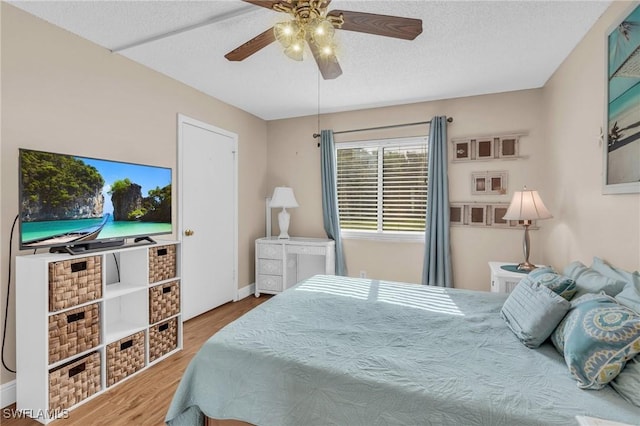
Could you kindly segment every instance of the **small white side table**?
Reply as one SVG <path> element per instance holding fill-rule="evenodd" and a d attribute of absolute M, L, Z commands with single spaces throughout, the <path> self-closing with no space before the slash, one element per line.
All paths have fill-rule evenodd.
<path fill-rule="evenodd" d="M 489 265 L 491 272 L 491 292 L 504 293 L 510 293 L 520 281 L 523 278 L 528 274 L 525 273 L 513 272 L 500 268 L 504 265 L 513 265 L 513 262 L 499 262 L 491 261 Z"/>

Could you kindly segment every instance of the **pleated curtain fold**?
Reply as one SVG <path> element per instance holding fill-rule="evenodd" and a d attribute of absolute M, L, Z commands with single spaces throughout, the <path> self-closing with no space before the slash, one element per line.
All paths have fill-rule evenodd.
<path fill-rule="evenodd" d="M 450 222 L 448 183 L 447 138 L 447 122 L 445 116 L 436 116 L 431 119 L 428 144 L 428 189 L 425 231 L 425 248 L 422 281 L 423 285 L 431 285 L 445 287 L 453 287 L 449 228 Z"/>
<path fill-rule="evenodd" d="M 324 227 L 328 237 L 334 240 L 336 253 L 335 270 L 336 275 L 347 276 L 347 271 L 343 251 L 339 218 L 338 210 L 336 153 L 334 146 L 333 130 L 321 130 L 321 137 L 320 145 L 321 155 L 321 169 L 322 201 L 323 217 Z"/>

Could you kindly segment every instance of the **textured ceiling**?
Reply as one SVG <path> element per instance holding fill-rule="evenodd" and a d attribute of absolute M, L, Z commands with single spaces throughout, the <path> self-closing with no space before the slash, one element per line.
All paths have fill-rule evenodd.
<path fill-rule="evenodd" d="M 413 42 L 347 31 L 337 31 L 339 49 L 338 56 L 344 74 L 335 80 L 322 80 L 311 55 L 301 62 L 292 61 L 285 56 L 276 42 L 241 62 L 229 62 L 223 57 L 226 53 L 283 19 L 284 15 L 237 0 L 216 1 L 10 1 L 13 5 L 110 50 L 114 50 L 147 38 L 222 17 L 217 22 L 114 53 L 125 56 L 221 100 L 267 120 L 323 113 L 542 87 L 548 79 L 609 5 L 611 1 L 357 1 L 333 0 L 329 8 L 418 18 L 423 20 L 423 32 Z"/>

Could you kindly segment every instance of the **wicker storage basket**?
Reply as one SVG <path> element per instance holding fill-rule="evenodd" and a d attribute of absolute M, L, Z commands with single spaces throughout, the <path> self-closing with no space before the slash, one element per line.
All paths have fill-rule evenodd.
<path fill-rule="evenodd" d="M 177 318 L 173 318 L 160 324 L 157 324 L 149 328 L 149 362 L 152 362 L 173 350 L 177 348 Z"/>
<path fill-rule="evenodd" d="M 49 363 L 51 364 L 98 346 L 100 342 L 100 311 L 98 303 L 88 305 L 67 311 L 49 316 Z"/>
<path fill-rule="evenodd" d="M 179 281 L 175 281 L 151 287 L 149 290 L 149 323 L 155 323 L 177 314 L 180 312 L 180 285 Z"/>
<path fill-rule="evenodd" d="M 49 374 L 49 409 L 54 410 L 67 409 L 101 390 L 101 377 L 100 354 L 97 352 L 93 352 L 78 359 L 65 364 L 50 371 Z"/>
<path fill-rule="evenodd" d="M 142 331 L 107 345 L 107 353 L 106 357 L 107 369 L 107 387 L 116 383 L 143 368 L 145 364 L 145 332 Z"/>
<path fill-rule="evenodd" d="M 49 263 L 49 311 L 52 312 L 67 308 L 93 300 L 98 299 L 102 297 L 102 279 L 101 256 L 91 256 L 86 258 L 67 260 Z"/>
<path fill-rule="evenodd" d="M 149 248 L 149 282 L 153 283 L 176 277 L 176 249 L 175 245 L 164 245 L 166 246 L 161 246 Z"/>

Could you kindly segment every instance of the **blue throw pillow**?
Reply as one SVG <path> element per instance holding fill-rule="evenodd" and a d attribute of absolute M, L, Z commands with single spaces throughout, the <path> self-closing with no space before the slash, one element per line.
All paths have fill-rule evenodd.
<path fill-rule="evenodd" d="M 615 296 L 622 291 L 625 285 L 624 281 L 604 275 L 600 272 L 594 269 L 587 267 L 579 261 L 575 261 L 565 267 L 563 274 L 574 280 L 576 284 L 576 298 L 588 293 L 599 293 L 604 291 L 609 296 Z"/>
<path fill-rule="evenodd" d="M 552 334 L 551 339 L 554 345 L 563 356 L 571 374 L 578 382 L 579 387 L 585 389 L 601 389 L 614 379 L 623 369 L 627 361 L 640 353 L 640 316 L 630 309 L 617 303 L 613 298 L 604 294 L 588 294 L 573 301 L 570 310 Z"/>
<path fill-rule="evenodd" d="M 521 280 L 508 297 L 501 310 L 501 315 L 510 329 L 523 344 L 531 349 L 539 346 L 547 339 L 569 310 L 571 306 L 569 302 L 546 286 Z"/>
<path fill-rule="evenodd" d="M 570 300 L 573 298 L 576 291 L 576 285 L 573 279 L 556 273 L 551 267 L 542 267 L 541 268 L 537 268 L 532 271 L 525 277 L 521 280 L 530 284 L 541 285 L 548 288 L 565 299 Z"/>
<path fill-rule="evenodd" d="M 634 272 L 629 272 L 608 264 L 601 259 L 596 257 L 593 258 L 592 268 L 603 275 L 615 280 L 624 282 L 624 286 L 620 292 L 614 296 L 619 303 L 632 309 L 638 313 L 640 313 L 640 273 L 636 271 Z"/>
<path fill-rule="evenodd" d="M 615 298 L 619 303 L 628 307 L 636 312 L 640 314 L 640 280 L 638 284 L 632 283 L 627 283 L 624 288 Z"/>

